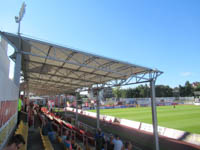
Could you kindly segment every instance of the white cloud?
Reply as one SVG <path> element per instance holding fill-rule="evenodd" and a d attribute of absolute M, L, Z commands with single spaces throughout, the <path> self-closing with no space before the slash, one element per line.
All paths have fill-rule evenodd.
<path fill-rule="evenodd" d="M 186 77 L 188 77 L 192 75 L 192 72 L 183 72 L 182 71 L 181 76 Z"/>

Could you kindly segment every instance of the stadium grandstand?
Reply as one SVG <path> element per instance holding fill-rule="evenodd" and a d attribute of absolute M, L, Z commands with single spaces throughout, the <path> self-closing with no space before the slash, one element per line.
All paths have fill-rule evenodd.
<path fill-rule="evenodd" d="M 157 119 L 155 89 L 156 80 L 163 72 L 158 70 L 100 56 L 88 53 L 21 35 L 18 31 L 18 35 L 6 32 L 0 32 L 0 76 L 0 109 L 0 149 L 8 149 L 12 147 L 23 150 L 27 150 L 43 149 L 47 150 L 74 149 L 80 150 L 85 149 L 107 149 L 114 144 L 110 141 L 116 134 L 115 141 L 120 140 L 127 146 L 137 150 L 143 150 L 150 149 L 161 150 L 174 149 L 178 150 L 191 149 L 199 149 L 199 142 L 190 141 L 189 143 L 181 141 L 188 133 L 158 126 Z M 102 90 L 107 91 L 103 94 L 110 96 L 112 93 L 112 88 L 117 87 L 142 83 L 149 83 L 151 88 L 150 93 L 151 93 L 150 104 L 152 111 L 152 125 L 105 115 L 100 115 L 100 103 L 103 97 Z M 80 92 L 88 91 L 95 102 L 96 106 L 96 113 L 77 108 L 80 101 Z M 14 80 L 9 79 L 9 57 L 7 56 L 8 44 L 14 48 L 14 52 L 10 57 L 15 63 L 14 76 Z M 65 102 L 61 103 L 62 97 L 70 99 L 74 106 L 73 108 Z M 132 101 L 130 106 L 135 105 L 137 101 Z M 21 141 L 14 139 L 21 135 Z M 23 91 L 23 95 L 18 94 Z M 37 96 L 29 96 L 33 94 Z"/>
<path fill-rule="evenodd" d="M 175 98 L 156 98 L 155 88 L 156 80 L 163 72 L 159 70 L 146 67 L 85 52 L 27 36 L 20 33 L 20 23 L 24 15 L 26 5 L 24 1 L 20 10 L 19 16 L 15 16 L 15 20 L 18 25 L 18 34 L 0 31 L 0 132 L 0 150 L 98 150 L 133 150 L 166 150 L 170 149 L 183 150 L 200 150 L 200 134 L 195 134 L 166 127 L 158 126 L 157 115 L 157 106 L 163 106 L 167 104 L 173 105 L 173 111 L 178 103 L 174 103 Z M 120 101 L 116 104 L 103 104 L 102 100 L 106 97 L 113 99 L 112 88 L 144 83 L 149 84 L 150 90 L 150 98 L 142 98 Z M 121 108 L 136 107 L 135 111 L 140 112 L 139 106 L 151 106 L 151 116 L 152 124 L 120 118 L 104 114 L 100 114 L 100 109 Z M 14 71 L 14 78 L 10 80 L 10 59 L 15 62 Z M 83 92 L 89 92 L 90 99 L 85 100 L 79 96 Z M 195 104 L 199 106 L 199 92 L 196 91 Z M 185 97 L 178 100 L 186 101 L 191 104 L 193 98 L 189 97 L 185 99 Z M 14 49 L 14 53 L 8 57 L 9 46 Z M 84 108 L 80 105 L 84 100 Z M 97 112 L 95 112 L 88 109 L 93 109 Z"/>
<path fill-rule="evenodd" d="M 2 51 L 7 51 L 7 44 L 10 44 L 15 49 L 15 53 L 10 57 L 16 62 L 15 69 L 14 81 L 13 86 L 7 88 L 13 88 L 15 94 L 13 102 L 17 103 L 19 87 L 20 87 L 20 75 L 23 74 L 24 82 L 24 91 L 28 94 L 29 92 L 34 93 L 37 95 L 57 95 L 61 94 L 74 93 L 91 89 L 95 89 L 98 95 L 98 91 L 106 87 L 110 87 L 127 85 L 141 83 L 150 82 L 152 89 L 152 110 L 154 130 L 155 143 L 156 149 L 159 149 L 157 127 L 156 110 L 154 101 L 155 97 L 155 83 L 156 79 L 162 72 L 158 70 L 148 68 L 104 57 L 87 53 L 53 44 L 19 35 L 17 35 L 5 32 L 0 32 L 1 35 Z M 97 109 L 97 128 L 101 127 L 100 126 L 99 119 L 99 109 Z M 4 66 L 4 62 L 1 62 L 1 66 L 8 70 L 8 66 Z M 8 98 L 4 98 L 5 102 L 9 100 Z M 7 55 L 5 56 L 4 60 L 7 58 L 7 63 L 8 61 Z M 5 97 L 3 92 L 1 95 Z M 11 126 L 14 128 L 15 124 Z M 8 84 L 4 81 L 5 85 Z M 97 103 L 99 100 L 97 98 Z M 5 87 L 1 87 L 2 89 Z"/>

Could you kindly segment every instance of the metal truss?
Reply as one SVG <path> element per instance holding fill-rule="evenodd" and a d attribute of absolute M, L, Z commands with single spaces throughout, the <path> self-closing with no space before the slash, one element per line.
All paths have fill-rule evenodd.
<path fill-rule="evenodd" d="M 93 88 L 95 89 L 99 89 L 100 90 L 108 87 L 112 88 L 113 87 L 120 87 L 130 85 L 146 83 L 151 83 L 149 82 L 153 81 L 155 82 L 159 75 L 160 76 L 163 72 L 158 71 L 154 70 L 155 71 L 151 70 L 153 71 L 141 73 L 138 75 L 133 75 L 127 79 L 115 80 L 110 81 L 105 83 L 93 85 L 93 86 L 88 88 L 88 87 L 79 88 L 77 91 L 81 92 L 82 91 L 88 91 Z"/>

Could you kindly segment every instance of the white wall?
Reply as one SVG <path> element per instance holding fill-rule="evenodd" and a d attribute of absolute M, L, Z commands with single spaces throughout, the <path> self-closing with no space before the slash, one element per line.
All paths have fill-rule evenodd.
<path fill-rule="evenodd" d="M 10 80 L 9 77 L 10 61 L 7 55 L 7 51 L 8 45 L 7 47 L 7 42 L 2 38 L 0 42 L 0 101 L 7 100 L 16 100 L 18 97 L 18 89 L 14 83 L 13 80 Z"/>
<path fill-rule="evenodd" d="M 17 104 L 19 89 L 18 89 L 13 81 L 14 80 L 9 79 L 9 75 L 10 63 L 8 56 L 7 57 L 8 43 L 2 38 L 0 38 L 0 83 L 0 117 L 1 115 L 0 122 L 0 149 L 2 149 L 7 141 L 9 137 L 14 129 L 16 125 L 17 119 Z"/>

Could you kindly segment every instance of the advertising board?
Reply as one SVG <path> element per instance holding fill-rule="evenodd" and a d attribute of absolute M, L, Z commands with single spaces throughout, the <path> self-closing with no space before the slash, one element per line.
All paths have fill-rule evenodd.
<path fill-rule="evenodd" d="M 140 122 L 128 120 L 126 119 L 121 119 L 121 120 L 120 124 L 125 126 L 137 129 L 139 129 L 140 125 Z"/>

